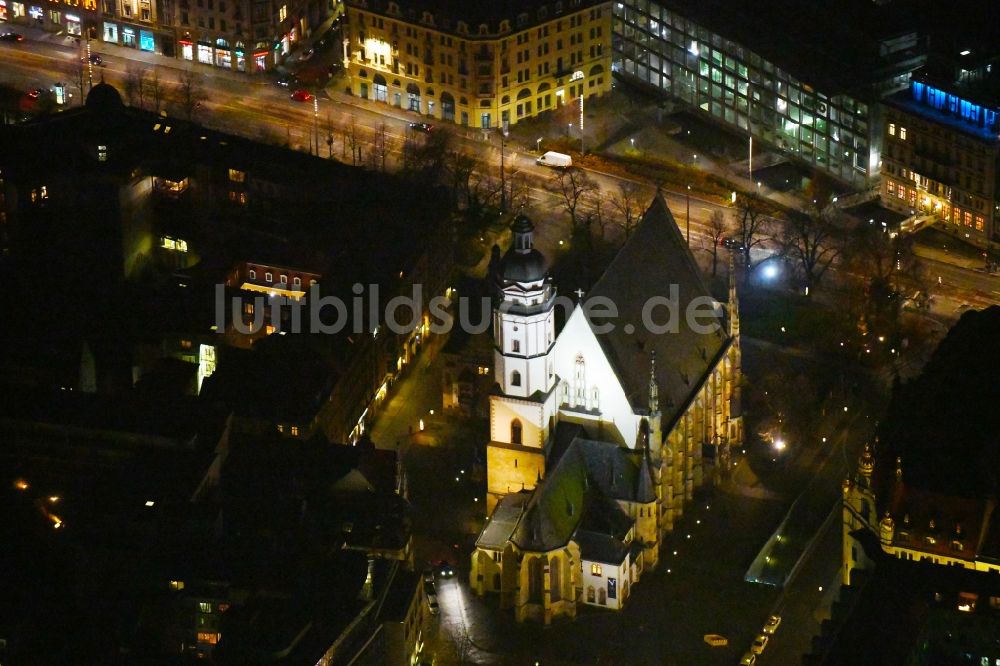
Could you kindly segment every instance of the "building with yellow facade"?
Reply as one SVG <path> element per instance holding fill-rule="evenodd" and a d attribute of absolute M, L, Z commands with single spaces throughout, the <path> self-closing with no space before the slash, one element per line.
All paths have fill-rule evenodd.
<path fill-rule="evenodd" d="M 514 247 L 490 270 L 499 295 L 494 314 L 494 367 L 496 386 L 490 399 L 490 440 L 487 446 L 487 510 L 491 513 L 471 556 L 470 586 L 477 594 L 498 593 L 501 608 L 513 610 L 516 620 L 549 623 L 560 616 L 574 617 L 581 604 L 616 610 L 623 608 L 643 572 L 656 568 L 661 544 L 699 488 L 729 466 L 730 450 L 744 441 L 740 402 L 741 358 L 735 283 L 731 281 L 727 305 L 715 300 L 702 281 L 700 271 L 662 196 L 657 195 L 636 229 L 598 282 L 573 308 L 558 336 L 555 330 L 556 293 L 542 255 L 533 248 L 533 224 L 521 215 L 513 224 Z M 658 307 L 673 299 L 678 314 L 668 323 Z M 595 309 L 606 306 L 615 313 L 607 320 Z M 691 319 L 692 308 L 703 310 Z"/>
<path fill-rule="evenodd" d="M 371 99 L 445 121 L 482 129 L 503 128 L 523 120 L 610 91 L 611 3 L 591 0 L 557 0 L 540 4 L 523 0 L 501 3 L 430 0 L 417 5 L 389 0 L 348 0 L 344 38 L 344 64 L 352 93 L 364 99 Z"/>

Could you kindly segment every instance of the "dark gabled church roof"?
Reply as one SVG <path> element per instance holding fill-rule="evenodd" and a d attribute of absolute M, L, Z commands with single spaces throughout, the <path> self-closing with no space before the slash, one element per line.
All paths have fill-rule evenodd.
<path fill-rule="evenodd" d="M 600 533 L 619 540 L 623 539 L 633 521 L 624 512 L 616 501 L 647 502 L 653 500 L 637 495 L 642 488 L 651 486 L 652 480 L 641 481 L 640 475 L 650 471 L 641 464 L 642 453 L 612 443 L 576 438 L 556 465 L 526 500 L 525 494 L 505 497 L 498 506 L 478 542 L 480 546 L 497 548 L 502 539 L 508 538 L 522 550 L 547 551 L 565 546 L 579 529 Z"/>
<path fill-rule="evenodd" d="M 695 298 L 703 297 L 705 304 L 700 311 L 710 310 L 706 305 L 716 302 L 702 280 L 699 269 L 662 195 L 658 193 L 634 232 L 589 294 L 587 298 L 606 297 L 615 304 L 618 314 L 613 330 L 596 336 L 623 386 L 633 410 L 642 414 L 647 408 L 651 351 L 656 353 L 656 377 L 659 387 L 659 404 L 665 426 L 669 426 L 683 411 L 703 377 L 713 366 L 719 354 L 730 341 L 720 307 L 714 332 L 698 333 L 688 325 L 685 310 Z M 653 297 L 670 297 L 674 284 L 678 298 L 677 328 L 664 333 L 653 333 L 643 323 L 643 308 Z M 670 318 L 666 307 L 661 305 L 652 310 L 652 321 L 660 327 Z M 711 319 L 701 318 L 701 324 L 711 323 Z"/>

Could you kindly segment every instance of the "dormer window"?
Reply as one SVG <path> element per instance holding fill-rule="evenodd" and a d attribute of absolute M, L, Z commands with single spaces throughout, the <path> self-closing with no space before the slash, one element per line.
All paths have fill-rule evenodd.
<path fill-rule="evenodd" d="M 280 274 L 280 282 L 283 284 L 287 284 L 288 280 L 287 275 L 282 274 L 281 276 Z"/>
<path fill-rule="evenodd" d="M 271 272 L 266 272 L 265 275 L 265 281 L 270 284 L 273 280 L 273 276 Z"/>
<path fill-rule="evenodd" d="M 293 280 L 293 285 L 297 286 L 301 285 L 301 278 L 299 277 L 294 277 Z"/>
<path fill-rule="evenodd" d="M 248 273 L 250 281 L 251 280 L 255 280 L 256 278 L 256 271 L 252 269 L 250 269 Z"/>

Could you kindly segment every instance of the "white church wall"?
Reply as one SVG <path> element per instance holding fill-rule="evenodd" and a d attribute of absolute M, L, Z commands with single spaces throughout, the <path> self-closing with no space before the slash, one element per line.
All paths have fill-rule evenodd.
<path fill-rule="evenodd" d="M 596 388 L 599 408 L 604 428 L 609 431 L 617 431 L 617 438 L 630 447 L 634 447 L 640 419 L 634 414 L 623 389 L 598 340 L 588 324 L 582 308 L 577 307 L 572 313 L 556 341 L 551 356 L 554 373 L 562 380 L 568 383 L 570 403 L 574 403 L 575 393 L 576 359 L 581 355 L 584 361 L 586 394 L 585 407 L 593 407 L 593 393 Z M 556 404 L 561 406 L 564 401 L 561 388 L 557 388 Z M 559 417 L 583 422 L 584 416 L 575 414 Z"/>

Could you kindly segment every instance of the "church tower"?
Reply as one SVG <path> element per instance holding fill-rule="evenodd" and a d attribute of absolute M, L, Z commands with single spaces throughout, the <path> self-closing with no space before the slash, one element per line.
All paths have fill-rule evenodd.
<path fill-rule="evenodd" d="M 866 442 L 863 452 L 859 457 L 857 471 L 853 478 L 849 477 L 844 480 L 842 488 L 843 492 L 843 584 L 849 585 L 852 571 L 857 568 L 864 568 L 868 563 L 860 543 L 852 536 L 853 532 L 863 529 L 875 531 L 873 527 L 879 522 L 876 513 L 876 500 L 872 486 L 872 477 L 874 470 L 874 454 L 872 445 Z M 874 441 L 877 446 L 878 439 Z"/>
<path fill-rule="evenodd" d="M 504 494 L 532 488 L 545 474 L 545 448 L 556 419 L 555 389 L 556 379 L 550 357 L 555 340 L 555 319 L 554 315 L 555 289 L 548 274 L 544 257 L 533 246 L 533 224 L 525 215 L 518 215 L 511 226 L 513 244 L 492 272 L 497 296 L 493 315 L 495 390 L 490 402 L 491 441 L 487 449 L 487 511 L 491 510 Z"/>

